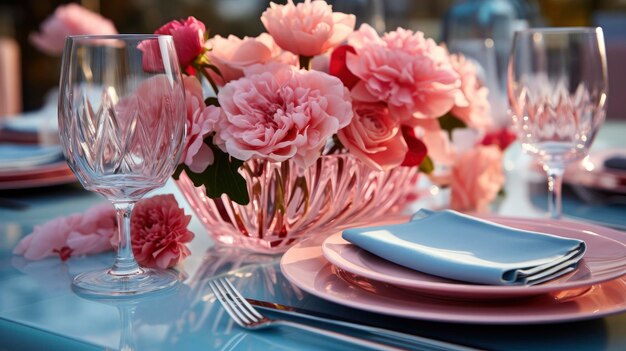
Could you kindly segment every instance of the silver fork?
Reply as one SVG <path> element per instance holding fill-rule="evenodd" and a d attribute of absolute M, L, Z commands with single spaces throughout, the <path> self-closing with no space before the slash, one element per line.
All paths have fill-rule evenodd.
<path fill-rule="evenodd" d="M 290 321 L 277 319 L 271 319 L 262 315 L 251 305 L 246 300 L 228 280 L 223 277 L 214 281 L 209 282 L 209 286 L 215 295 L 217 299 L 235 322 L 240 326 L 246 329 L 255 330 L 278 326 L 283 326 L 290 327 L 325 336 L 371 349 L 376 350 L 383 350 L 394 351 L 407 350 L 368 340 L 358 338 L 348 335 L 307 325 Z"/>

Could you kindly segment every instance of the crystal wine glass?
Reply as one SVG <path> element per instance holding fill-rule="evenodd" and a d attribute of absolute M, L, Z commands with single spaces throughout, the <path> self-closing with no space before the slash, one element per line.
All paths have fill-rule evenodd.
<path fill-rule="evenodd" d="M 177 275 L 171 271 L 142 268 L 137 264 L 132 251 L 130 231 L 131 212 L 136 201 L 152 190 L 163 186 L 173 172 L 180 158 L 185 136 L 186 110 L 182 78 L 171 36 L 149 35 L 111 35 L 107 36 L 74 36 L 66 38 L 60 83 L 59 104 L 59 127 L 61 141 L 68 164 L 86 189 L 101 194 L 113 203 L 118 223 L 117 254 L 113 266 L 105 270 L 82 273 L 73 279 L 73 288 L 79 293 L 91 296 L 111 297 L 143 294 L 174 286 L 177 282 Z"/>
<path fill-rule="evenodd" d="M 598 130 L 604 120 L 607 94 L 607 67 L 602 28 L 542 28 L 519 31 L 515 33 L 508 68 L 508 96 L 511 113 L 524 151 L 534 156 L 540 161 L 548 175 L 548 185 L 550 194 L 549 209 L 552 218 L 559 218 L 561 214 L 561 188 L 563 174 L 567 165 L 586 156 Z"/>

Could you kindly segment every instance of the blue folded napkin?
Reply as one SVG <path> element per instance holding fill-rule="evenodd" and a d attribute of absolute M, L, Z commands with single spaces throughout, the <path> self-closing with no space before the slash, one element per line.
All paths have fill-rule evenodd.
<path fill-rule="evenodd" d="M 343 230 L 342 237 L 353 244 L 380 257 L 400 265 L 429 274 L 467 282 L 492 285 L 535 285 L 550 280 L 574 270 L 583 256 L 586 249 L 584 241 L 529 231 L 521 230 L 475 218 L 451 210 L 437 212 L 422 209 L 414 215 L 410 222 L 402 224 Z"/>

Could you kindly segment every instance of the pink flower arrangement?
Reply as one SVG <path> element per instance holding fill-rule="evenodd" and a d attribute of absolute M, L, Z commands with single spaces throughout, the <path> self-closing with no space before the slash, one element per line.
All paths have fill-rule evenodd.
<path fill-rule="evenodd" d="M 246 183 L 239 170 L 247 160 L 256 159 L 278 162 L 292 160 L 300 167 L 309 167 L 321 156 L 331 153 L 349 153 L 374 169 L 383 171 L 399 167 L 417 167 L 434 178 L 439 185 L 456 187 L 452 174 L 468 149 L 479 148 L 482 142 L 460 145 L 454 136 L 464 129 L 471 129 L 484 144 L 505 142 L 493 131 L 487 91 L 478 78 L 473 61 L 452 53 L 420 32 L 399 28 L 380 35 L 366 23 L 356 30 L 354 15 L 337 12 L 323 0 L 308 0 L 298 3 L 289 0 L 283 5 L 272 3 L 259 17 L 266 31 L 255 37 L 209 36 L 205 25 L 194 17 L 168 22 L 154 32 L 173 35 L 179 63 L 187 75 L 184 80 L 186 92 L 187 134 L 182 161 L 174 177 L 184 171 L 197 186 L 204 185 L 208 195 L 214 197 L 226 194 L 235 202 L 247 204 L 249 195 L 241 192 Z M 144 68 L 150 72 L 162 68 L 162 62 L 151 62 L 151 47 L 145 45 Z M 205 94 L 200 83 L 204 78 L 214 90 Z M 499 162 L 491 157 L 489 162 Z"/>
<path fill-rule="evenodd" d="M 199 50 L 198 39 L 205 27 L 192 17 L 184 21 L 172 21 L 155 32 L 171 32 L 190 25 L 194 30 L 185 29 L 185 33 L 196 33 L 178 37 L 176 45 L 181 65 L 203 75 L 212 86 L 215 97 L 203 101 L 200 86 L 193 75 L 186 78 L 188 118 L 188 134 L 183 161 L 174 177 L 184 171 L 198 185 L 205 185 L 208 195 L 214 197 L 225 193 L 234 201 L 245 205 L 250 199 L 239 191 L 244 180 L 236 170 L 246 161 L 256 158 L 278 163 L 292 159 L 300 167 L 309 167 L 324 153 L 349 152 L 374 169 L 382 171 L 404 166 L 419 166 L 426 174 L 436 170 L 434 177 L 441 186 L 452 186 L 451 169 L 462 159 L 460 150 L 452 138 L 456 129 L 470 128 L 480 135 L 488 134 L 492 125 L 487 90 L 479 81 L 473 62 L 460 55 L 451 55 L 448 50 L 420 32 L 400 28 L 380 35 L 366 23 L 354 31 L 355 19 L 352 15 L 336 12 L 326 2 L 309 0 L 296 4 L 290 0 L 284 5 L 272 4 L 260 17 L 267 32 L 256 37 L 210 36 Z M 182 53 L 181 47 L 193 48 Z"/>
<path fill-rule="evenodd" d="M 62 5 L 57 8 L 52 16 L 48 17 L 41 25 L 39 33 L 32 33 L 29 38 L 31 42 L 40 50 L 51 55 L 58 55 L 62 53 L 64 47 L 65 37 L 71 35 L 100 35 L 117 34 L 117 30 L 111 21 L 94 12 L 88 10 L 77 4 L 70 3 L 66 5 Z"/>
<path fill-rule="evenodd" d="M 71 257 L 98 253 L 110 250 L 117 246 L 117 227 L 114 208 L 111 204 L 105 203 L 93 207 L 82 213 L 73 214 L 69 216 L 56 218 L 40 226 L 36 226 L 31 234 L 24 237 L 13 250 L 14 254 L 22 255 L 29 260 L 37 260 L 57 256 L 64 261 Z M 135 255 L 140 265 L 147 267 L 169 268 L 181 262 L 190 252 L 185 245 L 193 239 L 194 235 L 187 228 L 191 217 L 185 214 L 172 195 L 158 195 L 151 198 L 140 200 L 135 207 L 131 221 L 131 244 Z"/>

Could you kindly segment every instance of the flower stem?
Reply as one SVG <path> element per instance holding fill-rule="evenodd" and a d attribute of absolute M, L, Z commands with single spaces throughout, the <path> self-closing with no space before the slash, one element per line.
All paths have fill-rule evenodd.
<path fill-rule="evenodd" d="M 301 69 L 311 70 L 311 68 L 312 56 L 307 56 L 299 55 L 299 64 Z"/>
<path fill-rule="evenodd" d="M 130 230 L 132 210 L 134 206 L 134 202 L 114 202 L 113 204 L 115 208 L 118 230 L 118 246 L 116 258 L 112 268 L 109 271 L 110 274 L 123 276 L 128 275 L 132 275 L 142 273 L 143 271 L 138 265 L 135 259 L 132 249 Z"/>
<path fill-rule="evenodd" d="M 548 206 L 551 218 L 554 219 L 560 219 L 562 215 L 562 181 L 564 172 L 564 168 L 560 167 L 547 167 L 548 180 L 549 200 Z"/>

